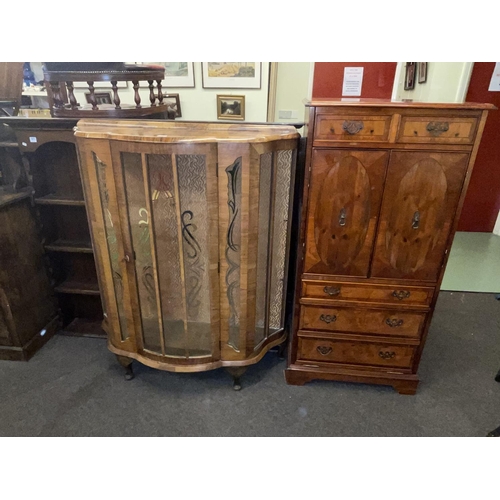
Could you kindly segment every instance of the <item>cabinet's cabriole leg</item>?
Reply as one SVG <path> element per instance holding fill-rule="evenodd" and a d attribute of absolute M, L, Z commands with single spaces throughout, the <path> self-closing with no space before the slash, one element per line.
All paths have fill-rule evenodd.
<path fill-rule="evenodd" d="M 227 370 L 227 371 L 233 378 L 233 388 L 236 392 L 237 391 L 241 390 L 242 386 L 241 385 L 240 378 L 244 373 L 246 371 L 247 367 L 229 367 L 225 369 Z"/>
<path fill-rule="evenodd" d="M 127 381 L 132 380 L 135 376 L 133 372 L 132 365 L 132 359 L 124 356 L 116 355 L 116 357 L 121 366 L 125 367 L 125 378 Z"/>

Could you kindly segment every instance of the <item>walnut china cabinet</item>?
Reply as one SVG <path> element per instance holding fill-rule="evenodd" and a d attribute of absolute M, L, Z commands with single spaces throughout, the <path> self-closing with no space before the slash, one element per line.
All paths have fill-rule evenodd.
<path fill-rule="evenodd" d="M 287 383 L 300 385 L 313 379 L 321 379 L 391 385 L 400 393 L 415 394 L 418 383 L 417 371 L 462 205 L 488 112 L 494 106 L 478 104 L 440 104 L 379 101 L 362 101 L 356 102 L 326 99 L 309 102 L 308 140 L 300 235 L 293 333 L 286 377 Z"/>
<path fill-rule="evenodd" d="M 130 368 L 133 358 L 153 368 L 179 372 L 194 372 L 226 367 L 233 376 L 235 389 L 240 389 L 239 378 L 247 365 L 258 362 L 269 349 L 285 341 L 284 318 L 291 201 L 298 135 L 294 127 L 147 121 L 80 120 L 75 132 L 104 309 L 103 327 L 108 334 L 109 348 L 127 369 L 128 379 L 133 376 Z"/>

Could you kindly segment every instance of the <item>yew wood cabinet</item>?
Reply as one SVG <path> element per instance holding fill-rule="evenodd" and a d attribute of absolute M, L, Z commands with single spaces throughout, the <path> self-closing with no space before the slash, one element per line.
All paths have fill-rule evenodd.
<path fill-rule="evenodd" d="M 417 370 L 436 302 L 446 263 L 488 112 L 493 106 L 485 104 L 442 104 L 382 101 L 347 101 L 326 99 L 308 102 L 309 112 L 304 190 L 301 205 L 301 220 L 293 328 L 286 378 L 289 384 L 301 385 L 313 379 L 321 379 L 391 385 L 400 393 L 415 394 L 418 383 Z"/>

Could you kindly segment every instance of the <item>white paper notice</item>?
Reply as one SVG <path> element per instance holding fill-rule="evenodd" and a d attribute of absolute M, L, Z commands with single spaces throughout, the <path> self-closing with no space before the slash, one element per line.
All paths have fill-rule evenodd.
<path fill-rule="evenodd" d="M 344 78 L 343 83 L 342 96 L 361 96 L 361 92 L 363 76 L 364 67 L 344 67 Z"/>
<path fill-rule="evenodd" d="M 496 62 L 492 77 L 490 83 L 488 90 L 491 91 L 500 91 L 500 62 Z"/>

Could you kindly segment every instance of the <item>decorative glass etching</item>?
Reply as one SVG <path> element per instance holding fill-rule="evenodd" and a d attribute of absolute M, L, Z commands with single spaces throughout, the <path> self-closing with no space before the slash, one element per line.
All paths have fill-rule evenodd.
<path fill-rule="evenodd" d="M 92 152 L 93 161 L 95 166 L 99 189 L 106 240 L 108 252 L 112 273 L 116 304 L 122 340 L 125 340 L 129 336 L 127 328 L 126 319 L 123 303 L 124 303 L 123 286 L 122 274 L 119 262 L 117 238 L 116 232 L 112 217 L 109 208 L 109 194 L 106 182 L 106 173 L 107 165 L 98 158 L 96 154 Z"/>
<path fill-rule="evenodd" d="M 270 294 L 269 333 L 271 334 L 275 331 L 284 327 L 283 323 L 285 279 L 285 271 L 287 240 L 289 224 L 289 210 L 291 171 L 293 156 L 293 150 L 283 150 L 277 152 L 276 173 L 276 183 L 275 202 L 273 218 L 272 258 Z"/>
<path fill-rule="evenodd" d="M 158 309 L 151 249 L 150 232 L 150 215 L 146 208 L 145 189 L 142 166 L 141 155 L 137 153 L 122 153 L 122 162 L 128 213 L 132 243 L 135 253 L 135 265 L 143 334 L 144 348 L 154 352 L 161 353 L 161 348 L 158 315 Z"/>
<path fill-rule="evenodd" d="M 177 212 L 178 195 L 175 187 L 171 155 L 147 155 L 151 210 L 151 221 L 154 227 L 158 278 L 162 309 L 165 355 L 185 357 L 187 348 L 184 327 L 184 317 L 183 284 L 181 274 L 179 247 L 179 226 Z"/>
<path fill-rule="evenodd" d="M 187 323 L 188 349 L 190 356 L 211 355 L 211 329 L 210 306 L 211 302 L 209 274 L 208 275 L 209 263 L 209 210 L 207 200 L 207 175 L 204 155 L 187 155 L 176 155 L 178 186 L 180 202 L 180 216 L 182 253 Z"/>
<path fill-rule="evenodd" d="M 227 290 L 227 297 L 229 304 L 229 344 L 234 350 L 239 351 L 240 317 L 240 256 L 241 234 L 241 217 L 240 213 L 241 205 L 241 179 L 242 159 L 240 156 L 234 163 L 225 169 L 228 179 L 228 196 L 229 224 L 226 237 L 226 250 L 225 254 L 228 267 L 225 279 Z"/>
<path fill-rule="evenodd" d="M 260 156 L 259 193 L 258 232 L 257 269 L 255 329 L 255 348 L 267 336 L 266 313 L 268 272 L 270 216 L 272 178 L 272 151 Z"/>

